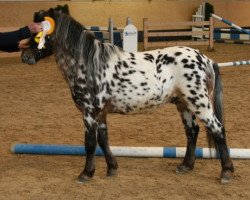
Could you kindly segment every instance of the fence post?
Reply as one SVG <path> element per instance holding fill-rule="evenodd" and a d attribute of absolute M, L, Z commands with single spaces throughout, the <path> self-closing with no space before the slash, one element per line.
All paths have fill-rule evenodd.
<path fill-rule="evenodd" d="M 212 51 L 214 50 L 214 21 L 212 16 L 210 16 L 209 21 L 209 50 Z"/>
<path fill-rule="evenodd" d="M 145 52 L 148 48 L 148 19 L 147 18 L 143 18 L 143 38 L 144 50 Z"/>
<path fill-rule="evenodd" d="M 112 44 L 114 44 L 114 26 L 112 18 L 109 18 L 109 29 L 108 27 L 109 31 L 109 40 L 111 41 L 108 41 Z"/>

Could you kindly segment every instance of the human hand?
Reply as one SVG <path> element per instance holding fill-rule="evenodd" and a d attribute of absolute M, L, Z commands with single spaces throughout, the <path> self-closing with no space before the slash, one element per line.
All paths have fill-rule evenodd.
<path fill-rule="evenodd" d="M 25 40 L 21 40 L 18 44 L 19 49 L 24 49 L 29 47 L 29 40 L 31 39 L 23 39 Z"/>
<path fill-rule="evenodd" d="M 28 25 L 28 27 L 31 33 L 37 33 L 41 31 L 42 31 L 42 24 L 40 23 L 30 23 L 32 24 Z"/>

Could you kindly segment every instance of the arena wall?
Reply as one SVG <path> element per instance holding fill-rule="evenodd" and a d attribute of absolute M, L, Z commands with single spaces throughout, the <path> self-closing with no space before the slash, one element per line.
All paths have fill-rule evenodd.
<path fill-rule="evenodd" d="M 59 5 L 68 4 L 73 17 L 85 25 L 95 25 L 106 26 L 109 17 L 113 18 L 116 26 L 124 26 L 126 17 L 130 16 L 139 30 L 142 30 L 143 18 L 147 16 L 150 20 L 172 22 L 170 21 L 190 21 L 192 14 L 194 14 L 198 7 L 205 0 L 128 0 L 103 0 L 61 1 L 17 1 L 0 1 L 0 6 L 1 10 L 0 14 L 1 24 L 2 27 L 17 27 L 26 25 L 32 20 L 34 12 L 43 9 L 47 9 Z M 226 0 L 209 0 L 208 2 L 214 5 L 216 14 L 232 21 L 236 24 L 242 26 L 248 26 L 250 23 L 249 13 L 250 7 L 250 1 Z M 221 22 L 216 22 L 215 26 L 225 26 L 219 23 Z"/>

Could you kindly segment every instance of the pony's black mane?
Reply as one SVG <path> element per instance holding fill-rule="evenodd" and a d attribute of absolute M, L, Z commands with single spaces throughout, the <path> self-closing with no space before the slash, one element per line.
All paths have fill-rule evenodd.
<path fill-rule="evenodd" d="M 54 44 L 53 47 L 63 52 L 72 58 L 77 66 L 72 67 L 72 73 L 78 67 L 84 68 L 84 71 L 86 71 L 87 81 L 87 86 L 95 88 L 96 84 L 96 79 L 98 74 L 102 74 L 103 71 L 107 66 L 108 61 L 113 54 L 118 55 L 121 50 L 117 47 L 111 44 L 107 43 L 103 43 L 96 39 L 85 27 L 68 15 L 63 14 L 55 12 L 53 19 L 54 18 L 56 25 L 56 30 L 52 40 Z"/>
<path fill-rule="evenodd" d="M 75 20 L 67 15 L 55 12 L 54 19 L 56 23 L 56 31 L 54 39 L 55 43 L 55 46 L 61 45 L 65 50 L 69 50 L 72 55 L 77 56 L 76 59 L 81 55 L 77 55 L 81 52 L 82 40 L 82 33 L 87 29 Z M 92 45 L 94 41 L 94 37 L 89 37 L 88 43 L 89 41 Z"/>
<path fill-rule="evenodd" d="M 84 26 L 68 15 L 67 15 L 60 13 L 55 12 L 54 19 L 55 19 L 57 28 L 56 29 L 55 37 L 56 47 L 60 42 L 60 46 L 61 44 L 65 50 L 70 51 L 71 55 L 77 60 L 78 60 L 84 55 L 85 55 L 85 59 L 87 63 L 95 56 L 98 50 L 98 54 L 102 57 L 99 58 L 105 62 L 106 62 L 109 57 L 110 53 L 114 52 L 118 49 L 116 47 L 110 44 L 106 44 L 96 40 L 94 36 L 89 32 L 88 32 Z"/>

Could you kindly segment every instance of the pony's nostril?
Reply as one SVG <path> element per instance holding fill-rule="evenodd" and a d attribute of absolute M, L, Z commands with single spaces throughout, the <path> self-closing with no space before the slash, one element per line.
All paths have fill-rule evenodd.
<path fill-rule="evenodd" d="M 29 56 L 27 55 L 23 55 L 22 57 L 22 61 L 25 62 L 27 62 L 29 60 Z"/>
<path fill-rule="evenodd" d="M 22 58 L 22 62 L 32 65 L 36 63 L 35 58 L 29 55 L 23 55 Z"/>

